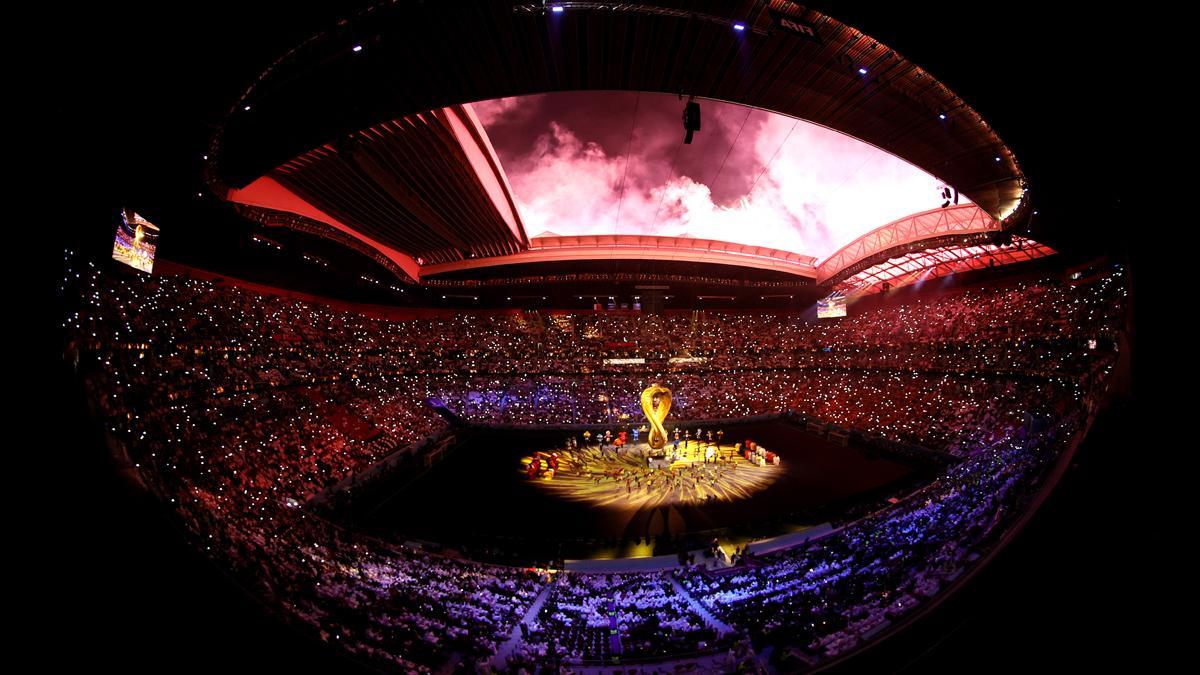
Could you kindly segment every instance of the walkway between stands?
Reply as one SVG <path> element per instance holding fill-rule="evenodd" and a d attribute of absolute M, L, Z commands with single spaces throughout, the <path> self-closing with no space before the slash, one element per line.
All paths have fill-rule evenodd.
<path fill-rule="evenodd" d="M 498 671 L 504 671 L 509 657 L 523 638 L 522 626 L 526 626 L 535 619 L 549 596 L 552 587 L 548 583 L 541 591 L 519 622 L 513 629 L 508 640 L 501 645 L 492 660 L 492 666 Z"/>
<path fill-rule="evenodd" d="M 719 620 L 713 615 L 682 586 L 674 576 L 670 576 L 669 578 L 677 593 L 684 597 L 695 612 L 704 619 L 707 625 L 723 635 L 733 632 L 733 629 L 727 624 Z"/>

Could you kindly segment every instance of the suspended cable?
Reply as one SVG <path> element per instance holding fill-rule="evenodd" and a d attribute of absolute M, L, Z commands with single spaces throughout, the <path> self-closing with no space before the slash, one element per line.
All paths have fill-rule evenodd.
<path fill-rule="evenodd" d="M 653 233 L 653 229 L 656 224 L 659 212 L 669 185 L 675 176 L 675 169 L 677 160 L 684 145 L 681 141 L 678 145 L 671 164 L 670 173 L 668 180 L 664 185 L 660 193 L 660 198 L 654 214 L 654 217 L 648 232 Z"/>
<path fill-rule="evenodd" d="M 621 180 L 617 214 L 614 229 L 614 233 L 619 233 L 619 227 L 620 217 L 624 194 L 626 178 L 629 165 L 633 138 L 636 127 L 638 109 L 640 102 L 640 92 L 638 92 L 633 113 L 633 117 L 626 150 L 626 159 Z"/>
<path fill-rule="evenodd" d="M 855 169 L 845 176 L 841 182 L 822 196 L 823 203 L 827 203 L 834 193 L 841 189 L 848 181 L 859 173 L 870 160 L 881 156 L 875 153 L 868 153 L 866 157 L 859 164 Z"/>
<path fill-rule="evenodd" d="M 715 192 L 716 182 L 721 174 L 726 163 L 743 131 L 749 116 L 753 109 L 747 106 L 747 111 L 745 116 L 738 131 L 730 145 L 729 148 L 712 180 L 708 182 L 710 193 Z"/>
<path fill-rule="evenodd" d="M 796 126 L 800 120 L 796 119 L 789 131 L 772 156 L 764 166 L 762 170 L 756 178 L 750 189 L 747 193 L 747 197 L 751 196 L 759 181 L 781 150 L 784 145 L 790 137 Z"/>

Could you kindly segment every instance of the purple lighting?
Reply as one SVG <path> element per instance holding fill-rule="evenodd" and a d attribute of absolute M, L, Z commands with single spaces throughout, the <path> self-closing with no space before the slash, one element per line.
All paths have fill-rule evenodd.
<path fill-rule="evenodd" d="M 560 13 L 564 12 L 564 7 L 560 6 L 552 6 L 551 11 L 555 13 Z"/>
<path fill-rule="evenodd" d="M 734 23 L 732 27 L 735 31 L 743 31 L 745 30 L 745 26 L 743 23 L 739 22 L 738 23 Z"/>
<path fill-rule="evenodd" d="M 862 67 L 861 66 L 858 70 L 858 71 L 860 75 L 866 75 L 868 71 L 866 68 Z"/>
<path fill-rule="evenodd" d="M 357 44 L 352 47 L 352 51 L 358 53 L 356 52 L 361 52 L 363 48 L 361 44 Z"/>

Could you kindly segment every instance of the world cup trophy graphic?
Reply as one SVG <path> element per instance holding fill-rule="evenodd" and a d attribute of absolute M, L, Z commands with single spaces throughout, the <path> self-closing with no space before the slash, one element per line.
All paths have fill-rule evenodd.
<path fill-rule="evenodd" d="M 663 423 L 670 411 L 672 400 L 670 390 L 658 383 L 654 383 L 643 391 L 641 397 L 641 406 L 651 428 L 647 438 L 647 442 L 652 450 L 660 450 L 666 445 L 668 438 Z M 654 406 L 654 399 L 657 395 L 659 401 L 657 411 Z"/>

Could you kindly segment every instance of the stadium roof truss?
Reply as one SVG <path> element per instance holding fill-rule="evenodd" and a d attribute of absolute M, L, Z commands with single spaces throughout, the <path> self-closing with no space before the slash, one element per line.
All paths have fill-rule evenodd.
<path fill-rule="evenodd" d="M 821 284 L 834 284 L 878 262 L 917 245 L 926 248 L 928 240 L 945 237 L 955 238 L 999 231 L 1001 225 L 973 203 L 931 210 L 905 217 L 875 229 L 861 236 L 834 253 L 817 266 L 816 281 Z"/>
<path fill-rule="evenodd" d="M 434 275 L 500 264 L 512 264 L 596 259 L 623 260 L 647 259 L 726 264 L 784 272 L 808 279 L 816 278 L 815 257 L 770 248 L 706 239 L 645 235 L 580 235 L 576 236 L 543 236 L 530 239 L 529 249 L 498 259 L 471 259 L 422 267 L 423 275 Z"/>
<path fill-rule="evenodd" d="M 529 244 L 502 167 L 477 119 L 468 106 L 452 106 L 378 124 L 300 155 L 240 189 L 228 189 L 226 199 L 237 204 L 304 216 L 377 249 L 414 280 L 421 276 L 421 266 L 477 257 L 494 257 L 517 253 Z"/>
<path fill-rule="evenodd" d="M 1001 246 L 994 244 L 962 245 L 949 245 L 912 252 L 878 263 L 843 280 L 835 285 L 835 290 L 849 296 L 877 293 L 885 290 L 966 271 L 1032 260 L 1055 254 L 1052 248 L 1023 237 L 1014 236 L 1012 245 Z"/>

